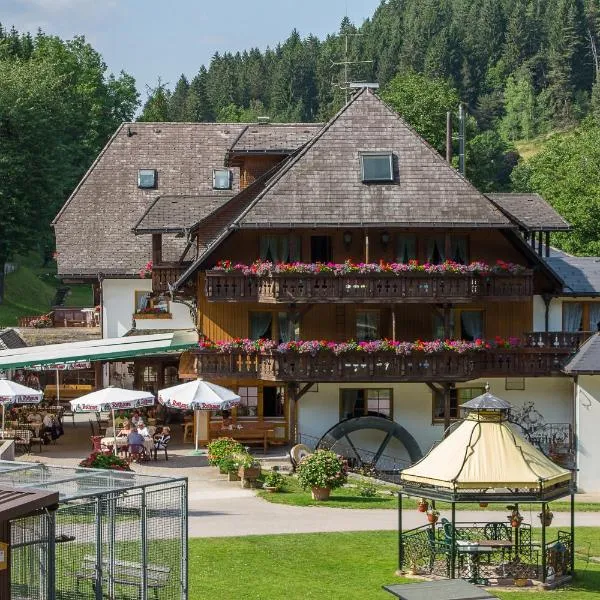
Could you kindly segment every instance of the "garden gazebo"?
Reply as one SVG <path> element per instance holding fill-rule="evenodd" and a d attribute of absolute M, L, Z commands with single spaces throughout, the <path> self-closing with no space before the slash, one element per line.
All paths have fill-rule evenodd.
<path fill-rule="evenodd" d="M 488 578 L 479 572 L 480 557 L 487 557 L 489 577 L 535 578 L 544 581 L 572 574 L 574 567 L 573 549 L 574 539 L 574 490 L 571 472 L 557 465 L 515 431 L 507 422 L 511 404 L 487 392 L 461 406 L 468 412 L 465 419 L 421 460 L 400 473 L 401 491 L 399 495 L 399 570 L 408 566 L 450 578 L 463 577 L 477 583 L 485 583 Z M 434 508 L 436 500 L 450 503 L 451 519 L 437 523 L 436 512 L 431 513 L 430 524 L 406 532 L 402 532 L 402 495 L 414 496 L 429 501 Z M 456 506 L 465 503 L 504 504 L 511 513 L 506 522 L 496 521 L 466 525 L 456 522 Z M 546 527 L 551 517 L 548 502 L 570 495 L 571 515 L 570 531 L 559 531 L 558 538 L 548 543 L 546 539 Z M 523 523 L 519 510 L 519 503 L 538 503 L 541 507 L 541 544 L 533 542 L 531 524 Z"/>

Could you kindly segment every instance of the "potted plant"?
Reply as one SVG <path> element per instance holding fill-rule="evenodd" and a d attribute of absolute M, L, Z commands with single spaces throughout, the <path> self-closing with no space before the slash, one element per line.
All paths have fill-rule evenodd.
<path fill-rule="evenodd" d="M 479 505 L 481 508 L 484 508 L 488 507 L 488 503 L 486 502 L 480 502 Z"/>
<path fill-rule="evenodd" d="M 516 505 L 510 505 L 506 507 L 511 510 L 511 514 L 507 516 L 507 517 L 510 522 L 512 527 L 516 528 L 520 527 L 521 523 L 522 523 L 523 519 L 522 515 L 520 514 Z"/>
<path fill-rule="evenodd" d="M 284 482 L 283 476 L 276 470 L 271 470 L 266 473 L 264 477 L 263 485 L 263 489 L 270 493 L 274 493 L 279 491 L 282 487 Z"/>
<path fill-rule="evenodd" d="M 218 466 L 222 474 L 228 474 L 220 465 L 222 460 L 236 453 L 243 452 L 243 446 L 237 441 L 232 438 L 226 437 L 222 437 L 211 441 L 208 445 L 208 463 L 213 466 Z"/>
<path fill-rule="evenodd" d="M 256 481 L 260 475 L 261 471 L 260 463 L 253 458 L 248 452 L 241 452 L 233 455 L 232 457 L 238 468 L 238 474 L 241 479 L 242 488 L 252 487 L 252 483 Z"/>
<path fill-rule="evenodd" d="M 236 461 L 233 456 L 227 456 L 219 461 L 219 468 L 221 473 L 227 473 L 229 481 L 239 481 L 240 479 L 238 472 L 238 465 Z"/>
<path fill-rule="evenodd" d="M 80 467 L 111 470 L 122 471 L 131 471 L 129 463 L 125 460 L 118 456 L 101 452 L 92 452 L 86 459 L 82 460 L 79 464 Z"/>
<path fill-rule="evenodd" d="M 329 497 L 331 489 L 334 489 L 343 486 L 347 479 L 347 467 L 345 461 L 333 452 L 328 450 L 317 450 L 315 453 L 308 455 L 302 459 L 297 468 L 298 480 L 301 486 L 305 489 L 310 489 L 314 500 L 325 500 Z"/>
<path fill-rule="evenodd" d="M 547 526 L 546 527 L 551 525 L 553 518 L 553 513 L 550 509 L 549 505 L 547 505 L 542 512 L 538 515 L 542 524 L 542 525 Z"/>
<path fill-rule="evenodd" d="M 429 523 L 434 524 L 438 521 L 440 513 L 437 509 L 432 509 L 427 511 L 427 518 L 429 522 Z"/>
<path fill-rule="evenodd" d="M 418 503 L 418 507 L 417 508 L 419 512 L 423 512 L 424 513 L 428 511 L 429 505 L 428 501 L 424 498 L 421 498 Z"/>

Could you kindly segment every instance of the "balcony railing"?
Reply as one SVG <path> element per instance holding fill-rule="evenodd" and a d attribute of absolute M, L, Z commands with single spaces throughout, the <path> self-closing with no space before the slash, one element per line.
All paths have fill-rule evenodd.
<path fill-rule="evenodd" d="M 350 352 L 337 356 L 330 352 L 320 352 L 315 355 L 272 351 L 250 354 L 238 352 L 225 353 L 199 350 L 197 356 L 198 373 L 200 377 L 231 379 L 260 379 L 274 381 L 315 382 L 419 382 L 466 381 L 482 377 L 526 377 L 547 376 L 558 373 L 572 352 L 566 348 L 537 349 L 531 348 L 497 349 L 460 354 L 455 352 L 444 352 L 432 354 L 417 352 L 407 355 L 400 355 L 390 352 L 372 353 Z"/>
<path fill-rule="evenodd" d="M 419 272 L 396 274 L 377 273 L 340 275 L 324 274 L 303 274 L 277 273 L 264 276 L 248 275 L 218 271 L 206 271 L 205 291 L 208 301 L 217 302 L 246 301 L 266 303 L 370 302 L 374 303 L 387 302 L 405 303 L 450 301 L 455 302 L 468 302 L 482 299 L 507 301 L 522 299 L 533 294 L 533 276 L 531 270 L 518 274 L 505 273 L 484 275 L 470 274 L 432 274 Z"/>
<path fill-rule="evenodd" d="M 559 332 L 530 332 L 525 335 L 527 346 L 533 348 L 545 348 L 568 349 L 576 352 L 582 344 L 595 333 L 588 331 L 567 332 L 561 331 Z"/>
<path fill-rule="evenodd" d="M 152 270 L 152 291 L 156 293 L 164 293 L 169 291 L 169 284 L 173 284 L 181 275 L 186 267 L 178 263 L 166 264 L 153 265 Z"/>

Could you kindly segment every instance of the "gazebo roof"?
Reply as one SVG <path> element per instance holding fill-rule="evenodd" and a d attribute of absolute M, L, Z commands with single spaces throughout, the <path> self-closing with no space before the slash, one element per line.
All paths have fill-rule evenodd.
<path fill-rule="evenodd" d="M 545 497 L 561 490 L 566 494 L 572 477 L 569 471 L 557 465 L 511 428 L 501 413 L 475 409 L 449 436 L 431 450 L 423 459 L 401 472 L 400 479 L 405 488 L 439 491 L 443 495 L 451 494 L 488 495 L 522 494 L 528 497 Z M 506 408 L 498 406 L 496 410 Z"/>

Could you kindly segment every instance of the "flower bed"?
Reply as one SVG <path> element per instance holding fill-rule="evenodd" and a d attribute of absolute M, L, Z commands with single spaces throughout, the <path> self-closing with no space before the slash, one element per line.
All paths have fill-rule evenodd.
<path fill-rule="evenodd" d="M 131 471 L 129 464 L 123 459 L 112 454 L 107 454 L 100 452 L 94 452 L 85 459 L 79 463 L 80 467 L 103 469 L 122 471 Z"/>
<path fill-rule="evenodd" d="M 235 352 L 246 354 L 254 354 L 268 352 L 307 354 L 315 355 L 321 352 L 329 352 L 337 356 L 353 352 L 362 352 L 370 354 L 384 352 L 390 352 L 399 355 L 408 355 L 414 352 L 421 352 L 427 354 L 446 352 L 454 352 L 459 354 L 482 351 L 497 348 L 513 349 L 521 347 L 523 344 L 520 338 L 513 337 L 509 338 L 496 337 L 492 340 L 478 339 L 474 341 L 456 340 L 443 340 L 439 339 L 430 341 L 417 340 L 412 342 L 384 339 L 365 342 L 350 341 L 346 342 L 336 342 L 324 340 L 292 341 L 279 344 L 271 340 L 261 339 L 254 340 L 238 338 L 228 341 L 220 341 L 200 340 L 199 345 L 201 350 L 218 352 L 224 354 Z"/>
<path fill-rule="evenodd" d="M 341 276 L 355 274 L 391 274 L 400 275 L 405 273 L 454 274 L 460 275 L 467 274 L 487 275 L 498 274 L 521 274 L 526 271 L 525 267 L 509 262 L 498 260 L 493 266 L 481 261 L 476 261 L 466 265 L 447 260 L 441 264 L 421 263 L 415 260 L 411 260 L 407 263 L 386 262 L 382 261 L 378 263 L 353 263 L 349 260 L 342 263 L 303 263 L 299 262 L 289 263 L 274 263 L 270 261 L 258 260 L 249 265 L 241 263 L 234 263 L 228 260 L 220 260 L 211 271 L 221 271 L 227 273 L 241 273 L 247 276 L 270 276 L 276 274 L 330 274 L 336 276 Z"/>

